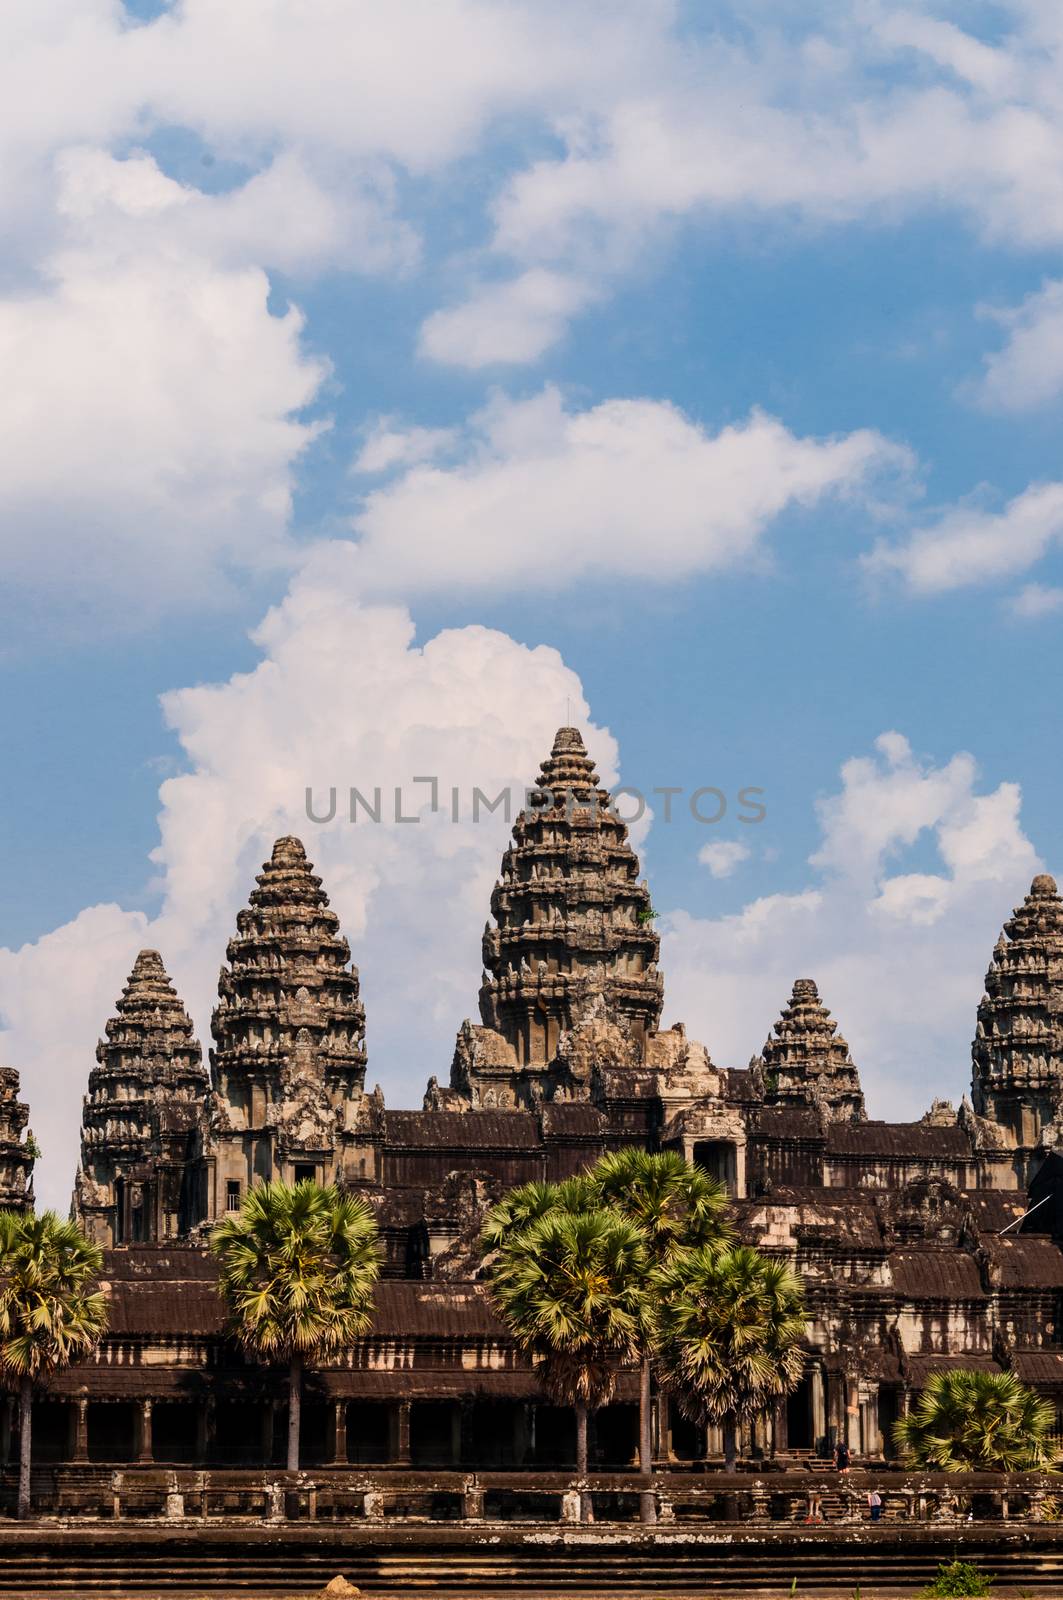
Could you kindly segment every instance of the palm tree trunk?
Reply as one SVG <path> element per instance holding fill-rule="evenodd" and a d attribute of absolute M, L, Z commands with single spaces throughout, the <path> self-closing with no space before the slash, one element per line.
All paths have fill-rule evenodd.
<path fill-rule="evenodd" d="M 289 1379 L 289 1403 L 287 1469 L 290 1473 L 299 1471 L 301 1398 L 302 1372 L 303 1363 L 301 1355 L 294 1355 L 291 1361 Z"/>
<path fill-rule="evenodd" d="M 639 1463 L 641 1475 L 649 1481 L 640 1493 L 640 1520 L 646 1524 L 656 1523 L 656 1505 L 652 1482 L 652 1420 L 651 1365 L 648 1355 L 644 1355 L 641 1362 L 640 1377 L 639 1422 Z"/>
<path fill-rule="evenodd" d="M 728 1472 L 736 1471 L 737 1451 L 737 1432 L 735 1419 L 729 1415 L 724 1421 L 722 1425 L 725 1468 Z"/>
<path fill-rule="evenodd" d="M 29 1518 L 31 1511 L 32 1417 L 33 1387 L 31 1378 L 26 1375 L 21 1378 L 19 1391 L 20 1403 L 20 1447 L 17 1515 L 19 1519 Z"/>
<path fill-rule="evenodd" d="M 585 1402 L 577 1401 L 575 1405 L 576 1429 L 576 1463 L 577 1477 L 581 1480 L 586 1477 L 588 1466 L 588 1409 Z M 592 1508 L 589 1495 L 580 1490 L 580 1518 L 582 1522 L 590 1522 Z"/>

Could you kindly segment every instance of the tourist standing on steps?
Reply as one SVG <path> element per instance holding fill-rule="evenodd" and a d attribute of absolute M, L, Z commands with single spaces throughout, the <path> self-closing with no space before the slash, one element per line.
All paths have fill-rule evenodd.
<path fill-rule="evenodd" d="M 874 1524 L 880 1520 L 883 1507 L 882 1496 L 876 1487 L 868 1491 L 867 1500 L 871 1520 Z"/>
<path fill-rule="evenodd" d="M 834 1465 L 839 1473 L 847 1473 L 851 1466 L 851 1453 L 847 1444 L 843 1442 L 839 1442 L 834 1451 Z"/>

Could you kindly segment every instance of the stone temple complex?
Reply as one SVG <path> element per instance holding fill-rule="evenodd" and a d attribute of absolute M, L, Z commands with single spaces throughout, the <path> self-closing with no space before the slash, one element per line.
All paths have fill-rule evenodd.
<path fill-rule="evenodd" d="M 380 1091 L 366 1092 L 366 1015 L 350 950 L 301 842 L 279 838 L 238 920 L 221 969 L 208 1063 L 158 952 L 139 954 L 89 1071 L 73 1209 L 88 1233 L 104 1246 L 112 1326 L 97 1355 L 52 1379 L 37 1408 L 37 1459 L 259 1465 L 283 1458 L 284 1374 L 250 1366 L 225 1334 L 206 1236 L 260 1179 L 335 1181 L 366 1197 L 378 1216 L 387 1256 L 372 1334 L 308 1379 L 303 1428 L 307 1462 L 550 1467 L 572 1460 L 572 1417 L 546 1403 L 532 1372 L 491 1316 L 479 1277 L 478 1233 L 485 1208 L 514 1183 L 568 1176 L 625 1143 L 680 1151 L 729 1186 L 740 1235 L 792 1263 L 804 1278 L 811 1322 L 805 1377 L 794 1394 L 741 1441 L 745 1454 L 801 1458 L 845 1438 L 860 1456 L 888 1453 L 892 1423 L 934 1370 L 955 1366 L 1011 1370 L 1063 1405 L 1063 902 L 1051 877 L 1038 876 L 996 943 L 974 1025 L 972 1096 L 956 1108 L 941 1099 L 916 1123 L 869 1121 L 857 1066 L 813 979 L 797 977 L 760 1054 L 746 1068 L 720 1067 L 680 1023 L 661 1029 L 664 983 L 649 893 L 630 844 L 576 729 L 562 727 L 504 855 L 484 934 L 478 1020 L 460 1025 L 448 1077 L 429 1079 L 422 1111 L 387 1109 Z M 0 1074 L 0 1187 L 6 1204 L 29 1204 L 31 1155 L 14 1072 Z M 635 1453 L 635 1374 L 596 1423 L 592 1451 L 603 1466 L 627 1463 Z M 701 1436 L 660 1400 L 654 1448 L 663 1464 L 719 1452 L 719 1438 Z"/>

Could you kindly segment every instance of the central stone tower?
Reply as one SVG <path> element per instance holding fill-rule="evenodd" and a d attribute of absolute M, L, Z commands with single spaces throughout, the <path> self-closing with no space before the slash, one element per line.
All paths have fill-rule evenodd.
<path fill-rule="evenodd" d="M 579 730 L 563 726 L 516 823 L 490 902 L 495 924 L 486 924 L 483 940 L 484 975 L 479 997 L 482 1026 L 463 1024 L 451 1076 L 453 1096 L 430 1086 L 427 1104 L 531 1105 L 552 1095 L 566 1076 L 574 1038 L 589 1024 L 606 1024 L 612 1029 L 614 1052 L 635 1065 L 660 1018 L 664 983 L 657 967 L 659 949 L 648 888 L 639 878 L 639 863 L 608 792 L 602 788 Z"/>

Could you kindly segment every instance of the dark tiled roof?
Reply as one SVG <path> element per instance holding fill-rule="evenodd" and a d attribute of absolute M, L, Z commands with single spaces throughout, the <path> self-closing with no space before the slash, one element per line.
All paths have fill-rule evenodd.
<path fill-rule="evenodd" d="M 377 1285 L 372 1333 L 377 1337 L 505 1337 L 490 1310 L 481 1284 L 469 1282 L 439 1283 L 384 1279 Z M 109 1283 L 111 1337 L 165 1335 L 210 1337 L 224 1332 L 225 1308 L 211 1280 L 181 1282 L 161 1280 L 156 1283 L 119 1281 Z M 215 1280 L 218 1273 L 214 1262 L 207 1258 Z"/>
<path fill-rule="evenodd" d="M 964 1198 L 970 1203 L 974 1224 L 980 1231 L 996 1233 L 1016 1221 L 1027 1209 L 1028 1203 L 1026 1194 L 1021 1191 L 986 1190 L 964 1190 Z"/>
<path fill-rule="evenodd" d="M 541 1142 L 537 1119 L 529 1113 L 471 1110 L 465 1111 L 431 1112 L 390 1111 L 384 1113 L 384 1131 L 387 1144 L 394 1148 L 441 1149 L 445 1150 L 488 1149 L 535 1149 Z"/>
<path fill-rule="evenodd" d="M 1008 1236 L 983 1235 L 980 1242 L 989 1260 L 991 1282 L 1002 1288 L 1034 1289 L 1063 1287 L 1063 1251 L 1050 1237 L 1034 1235 L 1024 1236 L 1016 1233 Z"/>
<path fill-rule="evenodd" d="M 1025 1383 L 1048 1385 L 1063 1388 L 1063 1351 L 1017 1351 L 1010 1357 L 1010 1365 L 1020 1379 Z"/>
<path fill-rule="evenodd" d="M 122 1366 L 105 1363 L 82 1362 L 53 1374 L 42 1382 L 44 1393 L 61 1399 L 75 1397 L 86 1391 L 91 1399 L 129 1399 L 141 1397 L 184 1399 L 197 1399 L 208 1391 L 207 1374 L 196 1370 L 155 1364 Z M 268 1386 L 271 1379 L 266 1369 L 257 1369 L 251 1377 L 256 1387 Z"/>
<path fill-rule="evenodd" d="M 990 1372 L 998 1372 L 1002 1370 L 999 1364 L 988 1355 L 972 1353 L 947 1355 L 931 1354 L 906 1354 L 902 1363 L 916 1387 L 922 1387 L 933 1373 L 940 1371 L 950 1371 L 963 1369 Z"/>
<path fill-rule="evenodd" d="M 592 1106 L 574 1103 L 570 1104 L 550 1103 L 543 1106 L 540 1113 L 544 1135 L 550 1138 L 573 1137 L 601 1137 L 607 1129 L 607 1120 L 601 1111 Z"/>
<path fill-rule="evenodd" d="M 103 1277 L 110 1281 L 142 1281 L 152 1283 L 193 1280 L 215 1282 L 217 1277 L 217 1263 L 202 1245 L 131 1245 L 104 1251 Z"/>
<path fill-rule="evenodd" d="M 374 1337 L 435 1337 L 446 1338 L 507 1337 L 488 1306 L 482 1284 L 467 1282 L 439 1283 L 398 1280 L 384 1280 L 377 1289 L 372 1333 Z"/>
<path fill-rule="evenodd" d="M 339 1398 L 372 1400 L 390 1398 L 442 1400 L 454 1397 L 466 1398 L 479 1394 L 487 1398 L 509 1399 L 542 1398 L 540 1386 L 532 1367 L 515 1371 L 443 1370 L 434 1367 L 414 1368 L 332 1370 L 322 1373 L 323 1384 L 329 1394 Z"/>
<path fill-rule="evenodd" d="M 119 1281 L 111 1283 L 109 1295 L 109 1334 L 115 1338 L 134 1336 L 211 1336 L 221 1332 L 225 1319 L 225 1308 L 213 1284 L 206 1281 L 177 1282 L 160 1280 L 156 1283 Z"/>
<path fill-rule="evenodd" d="M 895 1288 L 900 1295 L 910 1299 L 983 1299 L 984 1295 L 978 1265 L 972 1256 L 956 1249 L 939 1247 L 924 1249 L 903 1249 L 892 1252 L 889 1258 Z"/>
<path fill-rule="evenodd" d="M 827 1156 L 876 1156 L 916 1159 L 944 1159 L 971 1158 L 972 1153 L 969 1138 L 959 1126 L 942 1127 L 920 1122 L 908 1123 L 892 1123 L 869 1121 L 862 1123 L 833 1123 L 827 1131 Z"/>
<path fill-rule="evenodd" d="M 795 1106 L 764 1107 L 758 1115 L 756 1123 L 756 1136 L 762 1138 L 804 1140 L 822 1140 L 822 1133 L 818 1117 L 814 1111 Z"/>

